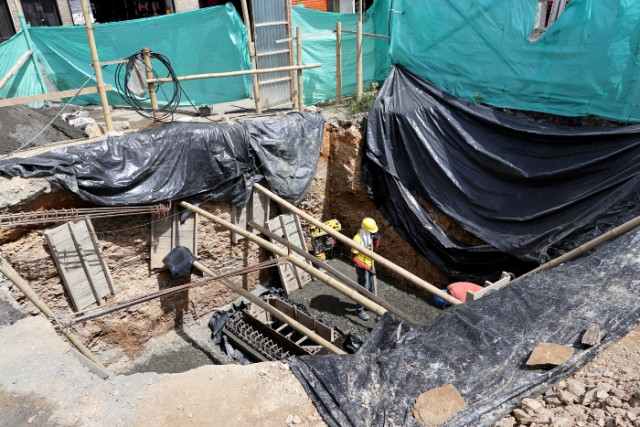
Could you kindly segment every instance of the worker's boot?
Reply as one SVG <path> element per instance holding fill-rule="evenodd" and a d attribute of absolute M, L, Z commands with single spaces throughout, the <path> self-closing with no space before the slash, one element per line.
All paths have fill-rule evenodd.
<path fill-rule="evenodd" d="M 367 320 L 369 320 L 369 315 L 363 310 L 362 310 L 357 313 L 357 314 L 359 318 L 366 321 Z"/>

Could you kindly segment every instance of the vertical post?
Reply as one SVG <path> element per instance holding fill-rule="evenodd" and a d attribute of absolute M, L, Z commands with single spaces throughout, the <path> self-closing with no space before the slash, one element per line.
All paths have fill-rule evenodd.
<path fill-rule="evenodd" d="M 341 23 L 339 20 L 336 24 L 336 101 L 341 103 L 342 99 L 342 28 Z"/>
<path fill-rule="evenodd" d="M 97 85 L 107 129 L 107 133 L 111 133 L 114 129 L 112 124 L 108 102 L 99 59 L 94 37 L 92 25 L 86 2 L 90 0 L 81 0 L 81 4 L 83 13 L 88 40 L 91 53 L 93 66 L 96 77 Z"/>
<path fill-rule="evenodd" d="M 148 82 L 148 88 L 151 104 L 152 109 L 153 117 L 157 120 L 159 108 L 154 83 L 152 82 Z M 145 63 L 146 75 L 147 80 L 154 78 L 152 69 L 152 65 L 150 55 L 150 51 L 148 47 L 143 47 L 143 58 Z"/>
<path fill-rule="evenodd" d="M 249 52 L 252 65 L 254 69 L 257 69 L 257 66 L 255 54 L 255 48 L 254 44 L 252 40 L 252 34 L 248 11 L 247 0 L 242 0 L 241 3 L 243 15 L 243 19 L 247 30 L 247 39 Z M 261 100 L 259 83 L 257 74 L 253 74 L 252 81 L 253 92 L 254 96 L 254 100 L 257 114 L 261 114 L 262 112 Z"/>
<path fill-rule="evenodd" d="M 303 88 L 302 69 L 297 69 L 298 94 L 298 111 L 304 111 Z M 296 27 L 296 32 L 297 58 L 297 65 L 302 65 L 302 32 L 300 27 Z"/>
<path fill-rule="evenodd" d="M 362 21 L 358 21 L 356 31 L 356 52 L 357 56 L 356 79 L 356 101 L 360 101 L 362 97 L 363 91 L 362 53 Z"/>
<path fill-rule="evenodd" d="M 287 32 L 287 36 L 289 39 L 288 43 L 289 57 L 289 65 L 291 66 L 295 65 L 294 58 L 293 28 L 292 11 L 292 6 L 290 1 L 286 1 L 287 19 L 288 23 Z M 291 101 L 294 109 L 297 101 L 297 96 L 295 78 L 295 71 L 291 69 L 290 73 L 290 81 Z"/>

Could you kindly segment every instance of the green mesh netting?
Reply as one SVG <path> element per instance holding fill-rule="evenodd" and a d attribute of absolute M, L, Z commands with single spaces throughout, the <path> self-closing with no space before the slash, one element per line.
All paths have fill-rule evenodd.
<path fill-rule="evenodd" d="M 390 23 L 392 35 L 390 53 L 394 62 L 405 67 L 450 93 L 471 101 L 512 109 L 536 111 L 566 116 L 596 115 L 614 120 L 640 122 L 639 82 L 640 2 L 635 0 L 596 1 L 592 0 L 572 0 L 559 18 L 542 37 L 535 41 L 528 40 L 534 28 L 537 0 L 445 0 L 418 2 L 414 0 L 394 0 Z"/>
<path fill-rule="evenodd" d="M 300 27 L 303 35 L 303 63 L 323 63 L 321 68 L 305 70 L 303 74 L 304 88 L 304 101 L 306 105 L 336 98 L 336 33 L 326 33 L 335 30 L 338 20 L 342 23 L 343 34 L 342 41 L 342 94 L 347 95 L 355 93 L 356 87 L 356 34 L 344 33 L 344 30 L 356 32 L 357 14 L 330 13 L 297 7 L 292 7 L 293 27 Z M 384 80 L 390 72 L 390 63 L 388 53 L 388 40 L 370 37 L 363 37 L 363 78 L 364 84 Z M 379 12 L 380 6 L 376 6 L 365 15 L 363 26 L 363 33 L 387 35 L 387 24 L 388 10 Z M 317 36 L 312 36 L 318 33 L 324 33 Z M 376 2 L 382 4 L 386 2 Z"/>
<path fill-rule="evenodd" d="M 36 56 L 32 54 L 29 58 L 18 70 L 4 85 L 0 90 L 0 98 L 10 98 L 41 94 L 46 92 L 46 88 L 39 77 Z M 11 69 L 30 48 L 27 38 L 23 32 L 20 32 L 0 45 L 0 79 L 4 78 Z M 29 105 L 35 108 L 41 107 L 43 102 L 36 102 Z"/>
<path fill-rule="evenodd" d="M 364 32 L 386 35 L 390 28 L 391 40 L 364 37 L 363 68 L 365 83 L 386 79 L 392 61 L 405 67 L 450 93 L 470 101 L 519 110 L 537 111 L 566 116 L 595 115 L 618 121 L 640 122 L 639 82 L 640 50 L 640 0 L 595 1 L 591 0 L 572 0 L 562 15 L 540 39 L 530 42 L 535 20 L 537 0 L 445 0 L 422 2 L 411 0 L 377 0 L 365 15 Z M 250 69 L 244 25 L 233 8 L 229 5 L 140 20 L 94 25 L 101 61 L 129 56 L 145 46 L 169 58 L 178 75 Z M 84 27 L 39 27 L 29 29 L 36 47 L 46 61 L 46 70 L 60 90 L 78 88 L 92 72 Z M 323 68 L 304 71 L 305 105 L 335 98 L 335 34 L 327 33 L 303 40 L 303 63 L 322 62 Z M 251 93 L 251 77 L 245 76 L 183 82 L 186 92 L 196 105 L 209 104 L 248 97 Z M 345 30 L 355 31 L 357 15 L 330 13 L 293 7 L 294 26 L 300 26 L 304 35 L 335 30 L 336 21 L 341 21 Z M 32 61 L 0 92 L 0 96 L 22 96 L 41 92 Z M 355 34 L 343 34 L 343 95 L 355 93 Z M 27 48 L 21 34 L 0 45 L 0 72 L 9 68 Z M 106 83 L 113 84 L 114 65 L 103 70 Z M 110 104 L 119 105 L 124 103 L 116 93 L 109 93 Z M 97 103 L 99 98 L 95 95 L 81 98 L 86 102 Z"/>
<path fill-rule="evenodd" d="M 232 5 L 207 8 L 195 11 L 136 20 L 93 25 L 94 33 L 101 63 L 127 57 L 146 47 L 167 57 L 178 76 L 250 69 L 245 27 Z M 59 27 L 36 27 L 29 30 L 33 40 L 46 62 L 47 73 L 59 90 L 79 88 L 93 72 L 85 26 L 63 26 Z M 245 98 L 251 95 L 251 76 L 237 76 L 223 78 L 183 81 L 182 86 L 190 99 L 196 106 Z M 109 65 L 102 70 L 105 83 L 114 85 L 116 65 Z M 125 105 L 124 100 L 114 91 L 107 93 L 110 105 Z M 78 102 L 99 104 L 98 94 L 77 98 Z M 170 95 L 159 91 L 158 98 L 161 103 Z M 183 96 L 179 105 L 188 107 L 189 101 Z M 159 71 L 166 70 L 154 61 L 153 67 Z"/>

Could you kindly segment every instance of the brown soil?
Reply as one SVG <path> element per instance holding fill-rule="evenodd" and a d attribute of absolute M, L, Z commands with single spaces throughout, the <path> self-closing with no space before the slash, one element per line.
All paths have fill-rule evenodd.
<path fill-rule="evenodd" d="M 106 389 L 91 389 L 97 393 L 88 397 L 79 392 L 77 401 L 82 409 L 75 412 L 42 386 L 43 382 L 64 395 L 65 369 L 45 375 L 36 369 L 31 376 L 19 369 L 17 378 L 11 376 L 21 360 L 38 360 L 49 366 L 43 355 L 51 353 L 30 339 L 51 340 L 32 331 L 43 325 L 30 325 L 22 332 L 34 335 L 20 340 L 5 328 L 0 329 L 0 337 L 18 345 L 11 358 L 0 358 L 0 400 L 5 408 L 0 415 L 19 424 L 32 420 L 55 420 L 50 425 L 81 424 L 84 415 L 103 416 L 117 424 L 128 425 L 146 422 L 204 424 L 221 419 L 230 420 L 229 425 L 246 422 L 262 425 L 322 424 L 299 385 L 288 371 L 278 365 L 261 374 L 261 368 L 215 367 L 200 368 L 176 377 L 141 374 L 114 377 L 115 397 Z M 371 216 L 380 224 L 382 241 L 379 253 L 420 277 L 443 288 L 448 282 L 448 278 L 398 236 L 367 196 L 360 173 L 361 136 L 359 122 L 342 118 L 328 120 L 321 156 L 311 189 L 300 207 L 321 220 L 338 219 L 346 236 L 355 234 L 363 217 Z M 635 418 L 638 397 L 637 364 L 640 332 L 636 332 L 610 348 L 573 378 L 585 385 L 585 395 L 576 397 L 573 403 L 563 403 L 561 397 L 569 384 L 566 380 L 548 394 L 535 398 L 554 418 L 535 418 L 530 412 L 540 409 L 530 401 L 528 407 L 501 422 L 505 426 L 516 422 L 525 425 L 640 425 Z M 181 332 L 184 325 L 198 324 L 204 327 L 211 312 L 234 301 L 236 296 L 223 285 L 215 284 L 136 306 L 75 327 L 76 334 L 106 364 L 123 371 L 145 352 L 152 339 L 168 332 Z M 94 220 L 94 228 L 117 287 L 117 294 L 109 301 L 120 301 L 183 283 L 184 279 L 174 279 L 165 271 L 149 271 L 150 216 Z M 71 306 L 43 236 L 43 229 L 29 228 L 0 235 L 0 251 L 9 258 L 12 265 L 56 314 L 63 316 L 71 312 Z M 229 231 L 203 219 L 200 224 L 198 249 L 201 262 L 216 271 L 227 272 L 267 260 L 269 254 L 245 240 L 232 245 Z M 0 211 L 17 211 L 56 208 L 80 203 L 73 195 L 41 185 L 31 192 L 21 180 L 1 180 L 0 187 L 13 190 L 1 193 L 16 196 L 0 206 Z M 298 295 L 299 300 L 332 322 L 352 317 L 352 330 L 365 335 L 375 320 L 357 323 L 349 305 L 322 287 L 314 285 Z M 422 322 L 429 323 L 433 312 L 426 297 L 419 306 L 411 296 L 411 291 L 389 272 L 381 274 L 389 291 L 388 297 L 401 309 L 424 307 Z M 5 280 L 0 280 L 0 296 L 10 307 L 35 315 L 38 311 L 25 297 Z M 277 284 L 279 280 L 274 270 L 264 270 L 236 280 L 248 289 Z M 461 241 L 474 242 L 473 238 L 445 217 L 431 209 L 440 225 Z M 207 203 L 202 208 L 226 219 L 230 219 L 231 207 L 221 203 Z M 133 407 L 131 414 L 121 418 L 107 416 L 109 403 L 118 411 Z M 273 402 L 254 405 L 253 399 L 261 392 L 277 398 Z M 586 403 L 584 398 L 591 389 L 606 390 L 598 395 L 604 398 Z M 348 261 L 349 251 L 339 246 L 335 254 L 338 261 Z M 16 413 L 7 412 L 9 403 L 28 402 Z M 233 400 L 214 393 L 212 389 L 228 391 Z M 242 396 L 251 396 L 252 404 L 248 405 Z M 299 413 L 289 408 L 296 406 L 302 408 Z M 61 366 L 74 365 L 66 359 Z M 67 355 L 67 347 L 58 351 Z M 82 380 L 77 387 L 87 387 Z M 262 405 L 274 405 L 266 409 Z"/>

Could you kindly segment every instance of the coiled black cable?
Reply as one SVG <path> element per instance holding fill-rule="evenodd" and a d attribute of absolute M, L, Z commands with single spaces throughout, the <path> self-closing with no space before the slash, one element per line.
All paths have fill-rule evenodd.
<path fill-rule="evenodd" d="M 129 89 L 129 83 L 137 61 L 141 61 L 145 66 L 145 71 L 148 70 L 144 61 L 143 52 L 142 50 L 129 57 L 128 61 L 118 64 L 115 75 L 116 88 L 127 103 L 139 114 L 144 117 L 151 120 L 168 121 L 172 121 L 175 112 L 180 104 L 182 92 L 184 92 L 171 65 L 169 60 L 163 55 L 152 51 L 149 52 L 150 59 L 155 60 L 162 64 L 167 70 L 167 75 L 164 77 L 170 77 L 172 81 L 166 83 L 154 82 L 154 88 L 156 93 L 161 94 L 166 101 L 162 105 L 158 104 L 158 109 L 155 113 L 151 107 L 146 107 L 150 101 L 150 96 L 148 90 L 144 96 L 138 96 Z M 158 78 L 157 69 L 160 67 L 152 67 L 151 70 L 154 78 Z M 185 95 L 194 108 L 193 104 L 186 94 Z"/>

